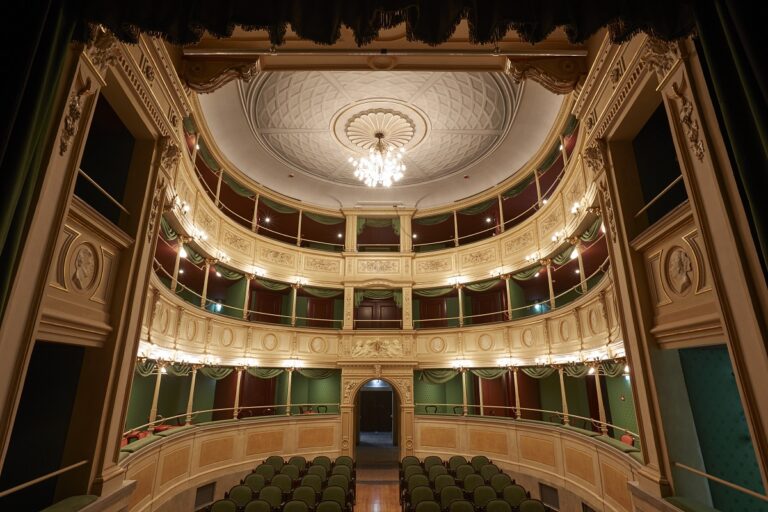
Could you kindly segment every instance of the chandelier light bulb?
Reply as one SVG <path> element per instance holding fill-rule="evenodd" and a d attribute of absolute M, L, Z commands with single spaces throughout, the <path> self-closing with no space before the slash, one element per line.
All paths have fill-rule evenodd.
<path fill-rule="evenodd" d="M 388 188 L 403 177 L 406 167 L 402 162 L 402 158 L 405 152 L 404 146 L 397 149 L 392 146 L 385 146 L 383 140 L 384 134 L 378 131 L 375 135 L 378 140 L 374 147 L 369 148 L 368 155 L 357 160 L 352 157 L 348 159 L 354 169 L 354 176 L 371 188 L 379 185 Z"/>

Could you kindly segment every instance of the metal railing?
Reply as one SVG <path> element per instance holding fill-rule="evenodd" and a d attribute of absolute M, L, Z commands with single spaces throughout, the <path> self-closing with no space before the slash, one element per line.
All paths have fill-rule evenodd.
<path fill-rule="evenodd" d="M 762 494 L 742 486 L 720 478 L 679 462 L 674 462 L 674 466 L 694 474 L 705 478 L 716 483 L 720 484 L 752 497 L 768 502 L 768 495 Z"/>
<path fill-rule="evenodd" d="M 83 466 L 89 463 L 89 460 L 83 460 L 81 461 L 59 469 L 13 487 L 2 491 L 0 491 L 0 498 L 2 498 L 9 495 L 37 484 L 75 469 Z"/>

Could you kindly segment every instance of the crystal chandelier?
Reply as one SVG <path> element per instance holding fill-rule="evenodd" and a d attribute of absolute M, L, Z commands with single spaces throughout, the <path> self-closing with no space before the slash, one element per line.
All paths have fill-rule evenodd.
<path fill-rule="evenodd" d="M 405 150 L 404 146 L 397 149 L 393 145 L 385 146 L 383 139 L 385 135 L 381 132 L 376 132 L 375 136 L 377 140 L 375 146 L 370 148 L 368 155 L 357 159 L 350 157 L 349 161 L 355 169 L 354 175 L 370 187 L 376 187 L 379 183 L 384 187 L 391 187 L 393 183 L 401 179 L 406 168 L 402 161 Z"/>

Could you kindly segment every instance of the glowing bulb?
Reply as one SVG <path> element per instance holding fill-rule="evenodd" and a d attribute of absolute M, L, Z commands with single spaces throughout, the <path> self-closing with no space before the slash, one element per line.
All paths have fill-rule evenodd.
<path fill-rule="evenodd" d="M 178 273 L 181 274 L 185 273 L 184 272 L 184 269 L 179 269 Z"/>
<path fill-rule="evenodd" d="M 629 365 L 625 365 L 624 369 L 624 373 L 627 374 L 630 372 L 630 368 Z"/>
<path fill-rule="evenodd" d="M 161 367 L 160 372 L 162 374 L 167 374 L 167 371 L 166 367 Z"/>
<path fill-rule="evenodd" d="M 604 223 L 601 223 L 601 227 L 600 228 L 602 233 L 605 234 L 606 232 L 606 228 Z"/>
<path fill-rule="evenodd" d="M 265 223 L 270 223 L 271 220 L 270 217 L 265 217 L 264 220 Z"/>
<path fill-rule="evenodd" d="M 221 277 L 221 273 L 218 271 L 216 271 L 216 275 L 217 277 Z"/>
<path fill-rule="evenodd" d="M 563 144 L 560 144 L 559 147 L 559 151 L 562 151 L 563 149 Z"/>
<path fill-rule="evenodd" d="M 595 369 L 594 367 L 590 367 L 588 371 L 589 376 L 590 375 L 594 375 L 595 373 Z"/>
<path fill-rule="evenodd" d="M 337 236 L 337 238 L 342 238 L 343 236 L 343 234 L 342 233 L 338 233 Z"/>
<path fill-rule="evenodd" d="M 197 142 L 195 145 L 195 149 L 198 150 L 200 150 L 200 146 Z"/>
<path fill-rule="evenodd" d="M 574 248 L 570 255 L 570 259 L 573 260 L 578 258 L 578 250 L 575 248 Z"/>
<path fill-rule="evenodd" d="M 575 272 L 575 274 L 580 274 L 580 270 L 578 269 L 576 269 Z"/>
<path fill-rule="evenodd" d="M 492 218 L 491 217 L 487 217 L 486 219 L 486 223 L 490 223 L 492 222 Z"/>
<path fill-rule="evenodd" d="M 187 258 L 188 254 L 184 247 L 182 246 L 179 252 L 180 259 L 181 258 Z"/>
<path fill-rule="evenodd" d="M 547 200 L 546 198 L 542 200 L 542 204 L 546 205 L 548 202 L 548 198 Z"/>
<path fill-rule="evenodd" d="M 414 233 L 412 236 L 413 239 L 417 239 L 417 234 Z"/>

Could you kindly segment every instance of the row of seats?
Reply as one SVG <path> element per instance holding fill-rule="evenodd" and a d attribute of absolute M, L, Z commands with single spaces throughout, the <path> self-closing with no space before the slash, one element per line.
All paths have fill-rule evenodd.
<path fill-rule="evenodd" d="M 447 462 L 436 456 L 428 456 L 422 461 L 415 457 L 407 456 L 400 463 L 401 481 L 401 505 L 403 512 L 544 512 L 548 509 L 541 501 L 531 498 L 529 493 L 509 476 L 505 474 L 485 456 L 476 456 L 469 461 L 462 456 L 453 456 Z"/>
<path fill-rule="evenodd" d="M 352 512 L 354 505 L 354 461 L 348 457 L 340 457 L 333 461 L 326 457 L 318 457 L 308 465 L 306 459 L 300 456 L 293 457 L 286 463 L 280 456 L 271 456 L 242 479 L 240 484 L 233 486 L 224 498 L 213 503 L 208 511 L 213 512 Z"/>

